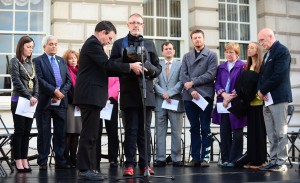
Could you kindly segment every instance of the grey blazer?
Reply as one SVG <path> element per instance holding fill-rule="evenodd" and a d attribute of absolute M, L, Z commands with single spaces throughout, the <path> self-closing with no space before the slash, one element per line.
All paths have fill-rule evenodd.
<path fill-rule="evenodd" d="M 195 50 L 193 49 L 189 52 L 185 54 L 182 60 L 182 64 L 180 78 L 183 84 L 187 82 L 192 81 L 194 82 L 194 86 L 188 90 L 188 91 L 184 89 L 183 92 L 183 100 L 186 100 L 191 101 L 192 99 L 191 92 L 196 90 L 203 97 L 208 97 L 213 100 L 215 91 L 214 90 L 214 82 L 216 74 L 217 68 L 217 54 L 214 52 L 210 50 L 205 46 L 202 51 L 200 55 L 196 58 L 195 57 Z"/>
<path fill-rule="evenodd" d="M 159 62 L 162 67 L 162 71 L 160 75 L 156 78 L 154 82 L 155 82 L 154 89 L 156 93 L 155 97 L 156 101 L 156 106 L 155 111 L 160 111 L 162 110 L 161 106 L 164 100 L 161 95 L 166 91 L 171 98 L 172 99 L 179 100 L 179 105 L 177 111 L 178 112 L 184 112 L 184 107 L 181 94 L 183 86 L 182 81 L 181 83 L 180 79 L 181 61 L 179 61 L 173 60 L 170 71 L 168 79 L 166 77 L 166 67 L 165 60 L 160 60 L 160 62 Z"/>

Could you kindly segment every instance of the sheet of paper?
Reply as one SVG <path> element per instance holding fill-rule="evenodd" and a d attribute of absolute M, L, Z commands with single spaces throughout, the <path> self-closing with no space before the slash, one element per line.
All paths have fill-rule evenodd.
<path fill-rule="evenodd" d="M 267 93 L 268 101 L 264 101 L 266 107 L 273 104 L 274 103 L 270 92 Z"/>
<path fill-rule="evenodd" d="M 196 104 L 204 111 L 208 104 L 208 103 L 201 95 L 199 100 L 197 100 L 193 99 L 192 101 Z"/>
<path fill-rule="evenodd" d="M 74 116 L 77 117 L 77 116 L 81 116 L 80 108 L 77 106 L 75 106 L 74 109 Z"/>
<path fill-rule="evenodd" d="M 52 102 L 51 100 L 51 105 L 54 106 L 59 106 L 61 102 L 61 100 L 56 101 L 58 102 Z"/>
<path fill-rule="evenodd" d="M 163 102 L 161 107 L 164 109 L 169 109 L 170 110 L 177 111 L 179 102 L 178 100 L 171 99 L 171 103 L 168 103 L 165 99 Z"/>
<path fill-rule="evenodd" d="M 30 101 L 28 99 L 21 97 L 19 97 L 17 106 L 16 111 L 15 113 L 19 115 L 24 116 L 29 118 L 33 118 L 34 114 L 35 113 L 37 104 L 33 105 L 35 106 L 30 106 Z"/>
<path fill-rule="evenodd" d="M 113 104 L 107 103 L 105 107 L 100 111 L 100 118 L 106 120 L 110 120 L 111 118 L 113 108 Z"/>
<path fill-rule="evenodd" d="M 226 108 L 222 105 L 224 104 L 220 102 L 221 103 L 217 103 L 217 112 L 220 113 L 231 113 L 227 110 L 231 107 L 231 103 L 230 102 Z"/>

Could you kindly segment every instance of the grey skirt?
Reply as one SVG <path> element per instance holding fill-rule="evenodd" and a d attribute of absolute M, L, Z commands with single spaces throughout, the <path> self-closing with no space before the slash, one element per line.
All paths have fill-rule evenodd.
<path fill-rule="evenodd" d="M 80 116 L 76 116 L 75 118 L 74 114 L 74 110 L 75 106 L 70 104 L 68 104 L 67 115 L 67 128 L 66 132 L 69 133 L 76 133 L 80 134 L 82 127 L 81 117 Z"/>

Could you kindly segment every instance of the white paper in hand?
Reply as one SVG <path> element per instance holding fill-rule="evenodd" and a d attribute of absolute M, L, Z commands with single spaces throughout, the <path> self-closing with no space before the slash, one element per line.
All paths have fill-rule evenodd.
<path fill-rule="evenodd" d="M 221 103 L 217 103 L 217 112 L 220 113 L 231 113 L 227 110 L 231 107 L 231 103 L 230 102 L 226 108 L 222 105 L 224 104 L 220 102 Z"/>
<path fill-rule="evenodd" d="M 196 104 L 204 111 L 208 104 L 208 103 L 200 94 L 200 99 L 198 100 L 193 99 L 192 101 Z"/>
<path fill-rule="evenodd" d="M 100 118 L 106 120 L 110 120 L 111 118 L 113 106 L 113 104 L 107 103 L 105 107 L 100 111 Z"/>
<path fill-rule="evenodd" d="M 16 110 L 15 114 L 16 114 L 30 118 L 33 118 L 34 114 L 35 113 L 37 104 L 36 104 L 33 106 L 30 105 L 30 100 L 27 99 L 22 97 L 19 97 Z"/>
<path fill-rule="evenodd" d="M 58 102 L 52 102 L 52 100 L 50 105 L 55 106 L 59 106 L 61 102 L 61 100 L 56 101 Z"/>
<path fill-rule="evenodd" d="M 74 109 L 74 115 L 75 117 L 80 116 L 81 116 L 81 112 L 79 107 L 77 106 L 75 106 Z"/>
<path fill-rule="evenodd" d="M 274 103 L 270 92 L 267 93 L 268 100 L 263 102 L 265 103 L 265 106 L 266 107 L 273 104 Z"/>
<path fill-rule="evenodd" d="M 177 111 L 179 102 L 178 100 L 171 99 L 171 103 L 169 103 L 165 100 L 163 101 L 162 106 L 163 109 L 167 109 L 175 111 Z"/>

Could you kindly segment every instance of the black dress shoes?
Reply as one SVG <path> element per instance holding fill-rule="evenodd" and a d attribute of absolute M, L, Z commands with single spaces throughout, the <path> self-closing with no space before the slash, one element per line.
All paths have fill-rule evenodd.
<path fill-rule="evenodd" d="M 156 160 L 153 164 L 154 167 L 165 167 L 166 165 L 166 161 L 162 161 Z"/>
<path fill-rule="evenodd" d="M 178 162 L 173 162 L 173 167 L 183 167 L 184 165 L 185 164 L 181 161 L 176 161 Z"/>
<path fill-rule="evenodd" d="M 17 173 L 27 173 L 26 169 L 19 169 L 16 167 L 15 167 L 17 171 Z"/>
<path fill-rule="evenodd" d="M 89 170 L 85 171 L 80 171 L 78 174 L 78 179 L 86 180 L 99 181 L 103 181 L 104 179 L 104 177 L 100 174 L 99 173 L 92 170 Z"/>
<path fill-rule="evenodd" d="M 43 165 L 39 165 L 39 170 L 47 170 L 47 164 Z"/>
<path fill-rule="evenodd" d="M 32 171 L 31 167 L 27 167 L 29 168 L 23 168 L 25 169 L 27 173 L 32 172 Z"/>
<path fill-rule="evenodd" d="M 64 164 L 60 164 L 62 165 L 58 164 L 55 164 L 55 169 L 70 169 L 70 165 Z"/>

